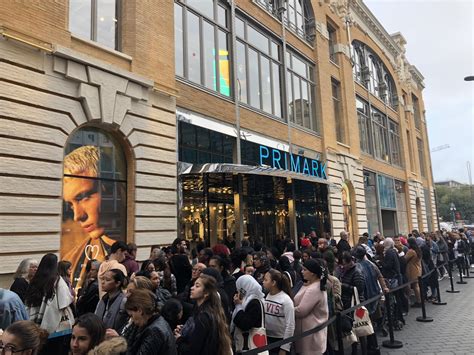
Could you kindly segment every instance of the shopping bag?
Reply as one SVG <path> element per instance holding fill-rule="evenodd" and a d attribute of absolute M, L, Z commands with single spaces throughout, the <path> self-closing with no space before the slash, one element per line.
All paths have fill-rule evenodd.
<path fill-rule="evenodd" d="M 361 337 L 370 335 L 374 333 L 374 331 L 367 308 L 365 306 L 357 307 L 354 313 L 354 320 L 352 329 L 357 337 Z M 356 287 L 354 287 L 354 301 L 356 305 L 360 303 L 358 292 Z"/>
<path fill-rule="evenodd" d="M 265 312 L 264 314 L 263 304 L 260 302 L 262 309 L 262 320 L 261 327 L 252 328 L 247 332 L 242 332 L 237 326 L 235 329 L 234 335 L 236 350 L 239 352 L 243 351 L 256 349 L 268 345 L 267 341 L 266 330 L 264 326 L 264 320 Z M 269 351 L 263 351 L 258 353 L 261 355 L 269 355 Z"/>

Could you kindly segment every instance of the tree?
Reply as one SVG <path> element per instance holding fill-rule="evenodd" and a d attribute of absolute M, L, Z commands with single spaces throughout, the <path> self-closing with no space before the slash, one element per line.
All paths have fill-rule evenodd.
<path fill-rule="evenodd" d="M 461 219 L 466 220 L 470 222 L 474 222 L 474 199 L 472 198 L 470 186 L 466 186 L 458 187 L 436 186 L 436 190 L 439 216 L 445 221 L 453 221 L 453 214 L 450 209 L 451 203 L 454 203 L 457 212 L 461 213 Z"/>

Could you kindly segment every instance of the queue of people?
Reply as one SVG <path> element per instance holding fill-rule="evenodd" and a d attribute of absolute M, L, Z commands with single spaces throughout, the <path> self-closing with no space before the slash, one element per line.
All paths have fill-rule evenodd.
<path fill-rule="evenodd" d="M 15 353 L 30 349 L 29 354 L 204 354 L 229 355 L 292 337 L 326 322 L 333 314 L 353 307 L 355 294 L 360 302 L 384 293 L 393 300 L 389 310 L 381 300 L 366 305 L 376 332 L 386 336 L 387 315 L 390 311 L 397 330 L 404 326 L 404 318 L 411 307 L 419 307 L 423 295 L 427 301 L 437 300 L 436 287 L 444 272 L 433 272 L 421 291 L 416 279 L 446 261 L 451 259 L 463 273 L 470 264 L 472 238 L 462 230 L 455 233 L 420 233 L 416 230 L 406 237 L 361 236 L 356 245 L 350 245 L 348 232 L 342 232 L 338 243 L 329 235 L 318 238 L 314 231 L 307 236 L 301 235 L 301 249 L 291 239 L 279 239 L 274 247 L 267 247 L 258 240 L 245 239 L 237 249 L 230 238 L 208 249 L 201 241 L 191 248 L 186 240 L 177 238 L 169 248 L 153 248 L 147 261 L 137 263 L 135 245 L 115 242 L 106 261 L 89 260 L 78 290 L 73 287 L 70 261 L 58 261 L 56 254 L 46 254 L 40 261 L 25 259 L 20 263 L 10 290 L 0 289 L 1 298 L 10 310 L 1 314 L 0 325 L 4 331 L 1 342 L 3 353 Z M 272 350 L 269 354 L 333 354 L 338 348 L 337 333 L 332 325 L 293 343 L 286 343 Z M 377 352 L 376 334 L 351 339 L 352 354 Z M 393 292 L 388 291 L 412 280 L 410 287 Z"/>

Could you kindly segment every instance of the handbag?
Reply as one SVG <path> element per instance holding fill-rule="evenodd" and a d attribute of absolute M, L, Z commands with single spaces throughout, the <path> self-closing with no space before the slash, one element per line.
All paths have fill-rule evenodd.
<path fill-rule="evenodd" d="M 252 328 L 247 332 L 242 332 L 237 326 L 234 332 L 235 344 L 237 352 L 256 349 L 268 345 L 267 341 L 266 330 L 264 326 L 264 319 L 265 315 L 263 305 L 261 301 L 259 301 L 262 311 L 262 318 L 261 327 Z M 260 355 L 269 355 L 268 349 L 265 351 L 259 352 Z"/>
<path fill-rule="evenodd" d="M 352 329 L 357 337 L 361 337 L 370 335 L 374 333 L 373 325 L 370 319 L 369 312 L 365 306 L 361 306 L 354 311 L 354 320 Z M 356 287 L 354 287 L 354 295 L 353 300 L 356 305 L 360 303 L 358 291 Z"/>

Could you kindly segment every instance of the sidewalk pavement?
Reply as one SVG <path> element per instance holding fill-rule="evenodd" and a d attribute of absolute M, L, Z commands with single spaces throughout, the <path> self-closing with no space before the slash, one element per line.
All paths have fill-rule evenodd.
<path fill-rule="evenodd" d="M 405 318 L 406 324 L 401 331 L 394 331 L 394 339 L 403 343 L 403 347 L 399 349 L 390 349 L 382 346 L 382 341 L 390 339 L 387 337 L 377 336 L 381 351 L 381 355 L 404 354 L 414 355 L 421 354 L 445 355 L 450 354 L 455 355 L 474 354 L 474 278 L 466 279 L 467 284 L 455 284 L 459 279 L 459 275 L 454 275 L 454 289 L 461 293 L 447 293 L 446 290 L 450 289 L 449 277 L 440 282 L 441 299 L 448 305 L 434 305 L 426 302 L 426 316 L 435 319 L 431 323 L 416 322 L 417 317 L 422 315 L 421 308 L 412 308 Z M 471 276 L 474 276 L 474 268 L 470 268 Z"/>

